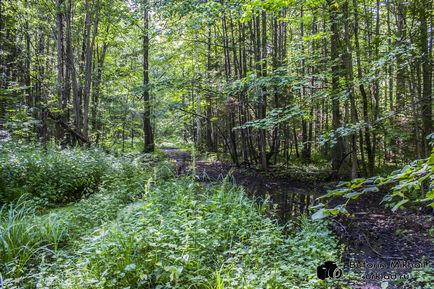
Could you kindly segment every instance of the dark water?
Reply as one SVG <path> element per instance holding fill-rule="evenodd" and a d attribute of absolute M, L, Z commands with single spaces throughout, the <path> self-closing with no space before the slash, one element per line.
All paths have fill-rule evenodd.
<path fill-rule="evenodd" d="M 243 185 L 247 193 L 255 198 L 259 201 L 262 201 L 269 198 L 270 205 L 280 221 L 285 222 L 293 218 L 304 214 L 309 216 L 309 207 L 316 204 L 316 199 L 320 194 L 313 189 L 301 189 L 301 188 L 286 186 L 288 187 L 281 186 L 271 187 L 267 187 L 267 185 L 259 185 L 253 186 Z"/>
<path fill-rule="evenodd" d="M 309 215 L 309 207 L 315 205 L 316 198 L 320 195 L 319 190 L 307 185 L 297 184 L 297 186 L 283 181 L 269 180 L 253 177 L 239 172 L 232 175 L 225 168 L 221 169 L 209 164 L 197 162 L 196 179 L 204 184 L 211 182 L 221 181 L 230 175 L 226 181 L 243 186 L 247 194 L 261 203 L 268 198 L 269 204 L 279 221 L 284 222 L 304 214 Z M 177 165 L 177 175 L 182 175 L 190 173 L 192 160 L 191 155 L 176 148 L 163 148 L 162 150 L 170 157 L 176 161 Z"/>

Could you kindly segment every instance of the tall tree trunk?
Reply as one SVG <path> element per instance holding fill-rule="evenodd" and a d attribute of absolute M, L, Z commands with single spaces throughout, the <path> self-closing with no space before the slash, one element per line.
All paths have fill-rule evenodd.
<path fill-rule="evenodd" d="M 66 16 L 67 32 L 67 43 L 66 47 L 67 61 L 67 65 L 71 79 L 72 85 L 73 104 L 74 116 L 75 117 L 74 122 L 75 130 L 80 133 L 81 129 L 81 102 L 79 94 L 79 87 L 77 77 L 79 77 L 75 67 L 74 60 L 74 53 L 72 45 L 72 1 L 70 0 L 69 5 L 68 12 Z"/>
<path fill-rule="evenodd" d="M 0 0 L 0 51 L 6 51 L 6 37 L 3 36 L 6 35 L 5 22 L 4 10 L 3 4 Z M 7 74 L 7 69 L 5 53 L 0 53 L 0 75 L 3 77 L 0 77 L 0 88 L 1 92 L 6 91 L 7 85 L 5 78 Z M 4 124 L 6 120 L 6 102 L 4 97 L 0 97 L 0 130 L 4 130 Z"/>
<path fill-rule="evenodd" d="M 346 92 L 349 97 L 350 103 L 350 116 L 352 124 L 356 124 L 358 120 L 357 110 L 354 95 L 353 80 L 353 73 L 352 52 L 350 35 L 349 22 L 350 21 L 348 4 L 347 2 L 343 4 L 344 18 L 344 33 L 345 43 L 344 62 L 346 85 Z M 351 135 L 351 178 L 356 178 L 358 173 L 357 140 L 357 133 L 355 130 Z"/>
<path fill-rule="evenodd" d="M 362 97 L 362 101 L 363 119 L 366 125 L 364 129 L 364 136 L 365 142 L 366 152 L 368 159 L 368 174 L 373 176 L 375 165 L 375 157 L 372 150 L 371 137 L 369 125 L 369 105 L 368 96 L 365 89 L 362 79 L 363 77 L 359 39 L 359 24 L 358 11 L 357 0 L 353 0 L 354 16 L 354 35 L 356 50 L 357 70 L 357 74 L 359 81 L 359 89 Z"/>
<path fill-rule="evenodd" d="M 419 8 L 420 32 L 420 40 L 423 84 L 421 104 L 422 114 L 422 122 L 423 126 L 422 135 L 422 139 L 424 151 L 423 153 L 426 158 L 430 153 L 430 147 L 428 139 L 427 141 L 427 136 L 432 133 L 433 128 L 432 119 L 432 71 L 433 69 L 430 57 L 429 39 L 428 32 L 428 22 L 430 18 L 429 10 L 431 12 L 432 5 L 432 1 L 428 0 L 419 0 Z"/>
<path fill-rule="evenodd" d="M 151 123 L 151 114 L 150 116 L 151 109 L 149 87 L 149 18 L 150 20 L 149 11 L 149 0 L 144 0 L 144 13 L 143 11 L 144 19 L 144 25 L 143 48 L 143 84 L 144 88 L 143 95 L 144 107 L 143 120 L 144 142 L 144 152 L 154 152 L 154 141 L 152 128 Z"/>
<path fill-rule="evenodd" d="M 92 38 L 91 35 L 92 17 L 93 13 L 87 0 L 86 3 L 87 8 L 86 17 L 86 27 L 87 32 L 86 39 L 86 60 L 84 76 L 85 84 L 84 83 L 83 102 L 83 135 L 88 139 L 88 133 L 89 127 L 88 123 L 89 117 L 89 108 L 90 94 L 92 79 L 92 72 L 93 50 L 96 36 L 98 32 L 98 24 L 99 4 L 99 0 L 97 0 L 95 15 L 93 31 Z"/>
<path fill-rule="evenodd" d="M 332 72 L 332 127 L 335 132 L 341 125 L 341 118 L 339 96 L 339 74 L 340 76 L 339 65 L 340 61 L 339 54 L 340 44 L 339 46 L 338 7 L 339 7 L 335 1 L 336 0 L 328 0 L 329 10 L 331 25 L 330 29 L 331 29 L 330 43 L 331 45 L 331 58 L 332 64 L 331 68 Z M 343 161 L 344 153 L 344 146 L 342 137 L 336 136 L 337 139 L 332 151 L 332 166 L 333 170 L 337 173 Z"/>
<path fill-rule="evenodd" d="M 256 37 L 259 44 L 258 48 L 261 52 L 261 60 L 260 69 L 262 78 L 267 76 L 267 64 L 266 60 L 267 54 L 267 34 L 266 36 L 267 28 L 266 26 L 267 22 L 266 12 L 262 10 L 261 21 L 261 28 L 259 28 L 259 15 L 258 18 L 258 26 L 257 24 L 258 31 Z M 260 154 L 261 168 L 263 169 L 267 169 L 267 155 L 266 150 L 267 146 L 266 133 L 266 129 L 259 129 L 259 134 L 258 145 Z M 267 95 L 266 87 L 262 87 L 262 91 L 259 92 L 259 96 L 258 115 L 260 119 L 264 119 L 266 115 Z M 261 30 L 261 33 L 258 32 Z M 260 40 L 260 36 L 262 37 Z"/>
<path fill-rule="evenodd" d="M 91 113 L 92 119 L 92 128 L 95 133 L 96 131 L 96 143 L 98 143 L 100 138 L 100 124 L 99 126 L 100 120 L 99 107 L 100 99 L 101 87 L 100 89 L 101 84 L 103 68 L 105 59 L 106 52 L 108 47 L 107 41 L 104 41 L 102 45 L 101 51 L 99 55 L 97 53 L 96 75 L 94 81 L 92 85 L 93 88 L 92 93 L 92 109 Z M 108 34 L 111 25 L 107 25 L 106 34 Z M 97 50 L 98 52 L 98 47 Z"/>
<path fill-rule="evenodd" d="M 213 143 L 212 126 L 211 118 L 212 116 L 211 90 L 209 90 L 206 94 L 206 147 L 208 151 L 212 152 L 214 147 Z M 208 24 L 207 50 L 207 60 L 206 73 L 207 77 L 206 78 L 208 83 L 210 84 L 211 82 L 211 78 L 210 73 L 212 69 L 211 46 L 211 37 L 212 33 L 211 26 L 212 25 Z"/>
<path fill-rule="evenodd" d="M 406 85 L 405 87 L 406 79 L 406 74 L 405 63 L 402 53 L 397 54 L 397 64 L 396 87 L 396 101 L 398 110 L 403 110 L 405 103 Z M 398 39 L 397 43 L 401 50 L 405 50 L 406 30 L 406 9 L 404 0 L 398 0 L 397 7 L 397 35 Z"/>
<path fill-rule="evenodd" d="M 63 29 L 63 18 L 64 4 L 63 0 L 56 0 L 56 34 L 57 40 L 56 38 L 57 54 L 57 87 L 58 107 L 62 115 L 64 113 L 63 109 L 64 107 L 63 98 L 64 92 L 63 94 L 64 89 L 63 84 L 64 86 L 64 47 L 63 40 L 64 36 Z M 64 135 L 64 131 L 62 127 L 59 122 L 56 122 L 56 137 L 59 139 L 63 139 Z"/>
<path fill-rule="evenodd" d="M 308 122 L 304 117 L 301 121 L 302 131 L 302 152 L 301 150 L 302 161 L 306 163 L 310 161 L 311 154 L 310 149 L 308 142 L 308 136 L 309 132 L 308 127 Z M 300 64 L 301 68 L 302 87 L 301 90 L 301 101 L 303 104 L 306 100 L 306 86 L 303 81 L 306 79 L 306 75 L 305 54 L 305 50 L 304 43 L 301 43 L 301 49 L 302 59 Z M 304 36 L 304 24 L 301 20 L 300 29 L 300 37 L 303 38 Z M 303 18 L 304 16 L 304 11 L 302 7 L 301 9 L 300 17 Z"/>

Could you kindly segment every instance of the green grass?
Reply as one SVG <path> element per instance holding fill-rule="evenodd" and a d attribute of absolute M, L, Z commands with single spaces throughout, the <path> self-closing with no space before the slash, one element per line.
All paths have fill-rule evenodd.
<path fill-rule="evenodd" d="M 314 224 L 302 217 L 299 229 L 294 229 L 290 237 L 285 236 L 281 227 L 271 219 L 264 217 L 267 208 L 256 204 L 247 198 L 244 192 L 237 187 L 219 186 L 204 188 L 186 179 L 152 185 L 140 200 L 131 204 L 118 213 L 116 219 L 100 227 L 90 235 L 83 238 L 77 245 L 75 252 L 50 265 L 45 274 L 40 276 L 36 282 L 40 286 L 52 288 L 268 288 L 290 288 L 296 285 L 306 288 L 317 288 L 322 285 L 315 276 L 317 265 L 323 260 L 338 257 L 337 243 L 323 223 Z"/>
<path fill-rule="evenodd" d="M 336 260 L 339 256 L 338 244 L 324 222 L 313 223 L 304 217 L 288 225 L 290 234 L 285 235 L 281 226 L 273 219 L 268 217 L 269 208 L 264 204 L 258 204 L 249 199 L 242 189 L 226 184 L 203 187 L 188 177 L 178 179 L 173 176 L 172 162 L 145 155 L 133 155 L 114 157 L 101 155 L 108 166 L 98 181 L 97 190 L 65 206 L 64 202 L 41 204 L 39 198 L 32 195 L 4 205 L 1 210 L 0 267 L 7 288 L 276 288 L 325 288 L 326 284 L 316 278 L 316 266 L 326 260 Z M 87 153 L 72 150 L 56 152 L 62 154 Z M 49 154 L 57 154 L 53 149 Z M 38 151 L 32 154 L 45 153 Z"/>
<path fill-rule="evenodd" d="M 27 265 L 35 255 L 44 252 L 54 252 L 58 250 L 59 245 L 66 237 L 66 232 L 62 220 L 54 214 L 49 214 L 42 216 L 35 215 L 35 208 L 31 202 L 21 197 L 15 204 L 5 205 L 0 208 L 0 270 L 10 276 L 18 277 L 24 274 Z"/>

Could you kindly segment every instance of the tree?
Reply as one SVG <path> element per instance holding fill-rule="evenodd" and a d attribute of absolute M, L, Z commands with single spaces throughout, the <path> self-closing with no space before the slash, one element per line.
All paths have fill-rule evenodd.
<path fill-rule="evenodd" d="M 149 90 L 149 17 L 150 19 L 149 10 L 149 4 L 148 0 L 144 0 L 144 10 L 143 15 L 144 19 L 143 34 L 144 32 L 143 39 L 143 96 L 144 106 L 143 121 L 144 143 L 144 152 L 152 152 L 154 149 L 154 141 L 152 128 L 151 123 L 151 106 Z"/>

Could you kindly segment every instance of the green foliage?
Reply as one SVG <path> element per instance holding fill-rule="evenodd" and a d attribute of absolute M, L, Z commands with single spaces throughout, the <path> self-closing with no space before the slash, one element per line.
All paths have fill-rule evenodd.
<path fill-rule="evenodd" d="M 66 231 L 61 220 L 55 214 L 49 214 L 43 217 L 39 217 L 35 215 L 35 208 L 31 201 L 25 200 L 22 196 L 15 204 L 5 205 L 0 208 L 0 271 L 5 273 L 8 276 L 21 276 L 25 271 L 25 267 L 34 255 L 40 252 L 51 249 L 55 251 L 58 249 L 58 245 L 67 238 Z"/>
<path fill-rule="evenodd" d="M 325 260 L 334 259 L 338 256 L 337 240 L 333 238 L 325 223 L 315 224 L 302 217 L 299 224 L 288 224 L 291 232 L 289 236 L 285 235 L 282 228 L 272 219 L 265 217 L 268 207 L 250 200 L 241 189 L 227 184 L 204 187 L 188 178 L 174 180 L 172 163 L 151 155 L 131 155 L 114 158 L 94 151 L 88 153 L 100 154 L 100 158 L 107 166 L 98 181 L 97 192 L 70 205 L 47 210 L 40 210 L 40 201 L 33 196 L 26 202 L 23 197 L 16 202 L 3 205 L 0 211 L 0 268 L 7 288 L 179 288 L 288 288 L 296 286 L 307 288 L 322 288 L 326 285 L 315 277 L 316 266 Z M 23 164 L 23 154 L 34 159 L 47 159 L 51 165 L 62 156 L 67 156 L 86 153 L 76 149 L 57 151 L 49 149 L 50 158 L 46 157 L 47 151 L 25 147 L 16 149 L 14 153 L 20 157 L 15 164 Z M 15 162 L 15 158 L 9 158 L 8 162 Z M 10 186 L 16 186 L 16 182 L 10 182 Z"/>
<path fill-rule="evenodd" d="M 97 189 L 101 182 L 103 176 L 109 168 L 109 159 L 101 152 L 97 150 L 86 150 L 78 148 L 69 150 L 59 151 L 53 148 L 35 148 L 23 146 L 18 148 L 8 145 L 0 146 L 0 201 L 5 202 L 10 202 L 16 200 L 23 194 L 27 194 L 39 200 L 41 204 L 61 204 L 80 199 L 84 195 L 92 193 Z"/>
<path fill-rule="evenodd" d="M 427 266 L 422 269 L 424 270 L 412 270 L 412 273 L 411 273 L 415 280 L 416 281 L 427 286 L 424 288 L 433 288 L 434 286 L 434 282 L 432 277 L 434 274 L 434 270 L 432 267 L 428 266 Z M 407 284 L 403 284 L 403 286 L 405 285 Z"/>
<path fill-rule="evenodd" d="M 322 161 L 317 161 L 317 163 L 313 163 L 307 164 L 300 162 L 285 166 L 274 168 L 264 172 L 261 172 L 261 174 L 267 177 L 274 178 L 289 179 L 309 183 L 323 182 L 326 179 L 330 177 L 330 168 L 329 164 Z"/>
<path fill-rule="evenodd" d="M 306 288 L 321 288 L 321 282 L 315 276 L 315 269 L 318 263 L 326 259 L 335 258 L 337 244 L 324 224 L 317 225 L 303 219 L 301 225 L 301 230 L 286 238 L 282 230 L 274 221 L 263 216 L 266 207 L 258 206 L 247 198 L 238 188 L 225 186 L 204 188 L 188 179 L 184 179 L 174 182 L 164 182 L 150 187 L 141 201 L 132 204 L 119 213 L 116 221 L 101 228 L 79 244 L 78 249 L 68 260 L 63 259 L 46 270 L 47 273 L 39 277 L 39 285 L 52 288 L 210 288 L 288 288 L 302 285 Z"/>
<path fill-rule="evenodd" d="M 267 114 L 266 118 L 250 121 L 242 125 L 233 129 L 241 129 L 253 127 L 253 128 L 266 129 L 270 129 L 278 124 L 285 123 L 291 120 L 298 118 L 302 118 L 304 115 L 304 111 L 299 108 L 300 107 L 294 106 L 289 106 L 285 108 L 278 108 L 274 109 Z"/>
<path fill-rule="evenodd" d="M 100 179 L 98 192 L 69 206 L 57 208 L 49 211 L 40 207 L 40 199 L 27 195 L 23 196 L 15 202 L 3 205 L 0 209 L 0 270 L 12 283 L 17 282 L 19 288 L 34 277 L 29 272 L 37 271 L 43 267 L 42 263 L 64 253 L 70 246 L 73 250 L 74 242 L 82 236 L 91 235 L 98 226 L 115 218 L 118 212 L 128 204 L 137 199 L 145 193 L 151 182 L 156 183 L 164 181 L 172 176 L 171 163 L 161 160 L 157 165 L 151 161 L 157 158 L 150 156 L 140 156 L 134 155 L 116 158 L 101 154 L 101 161 L 111 166 Z M 28 150 L 30 155 L 46 154 L 46 152 L 25 147 L 16 149 L 21 152 Z M 69 155 L 73 153 L 77 153 L 77 149 L 58 151 L 52 149 L 50 153 L 56 155 Z M 159 176 L 158 181 L 152 181 L 157 175 Z M 9 278 L 20 277 L 15 279 Z"/>
<path fill-rule="evenodd" d="M 354 200 L 366 194 L 379 193 L 385 190 L 387 191 L 382 201 L 394 212 L 406 204 L 419 205 L 425 205 L 434 208 L 434 150 L 430 157 L 425 159 L 416 160 L 400 169 L 395 171 L 384 177 L 380 176 L 376 176 L 369 178 L 359 178 L 338 184 L 337 189 L 332 190 L 318 199 L 329 199 L 335 197 L 340 197 L 347 201 L 343 204 L 341 204 L 332 209 L 326 208 L 322 203 L 314 208 L 319 209 L 312 217 L 315 219 L 320 219 L 332 215 L 336 215 L 340 213 L 347 213 L 345 206 L 350 200 Z"/>
<path fill-rule="evenodd" d="M 113 220 L 117 215 L 126 205 L 139 199 L 145 194 L 148 187 L 153 183 L 163 182 L 167 179 L 173 176 L 171 164 L 163 161 L 158 164 L 153 164 L 142 157 L 129 156 L 115 159 L 112 170 L 104 176 L 99 191 L 88 198 L 83 199 L 72 206 L 65 209 L 64 213 L 70 230 L 75 235 L 82 235 L 90 232 L 103 223 Z"/>

